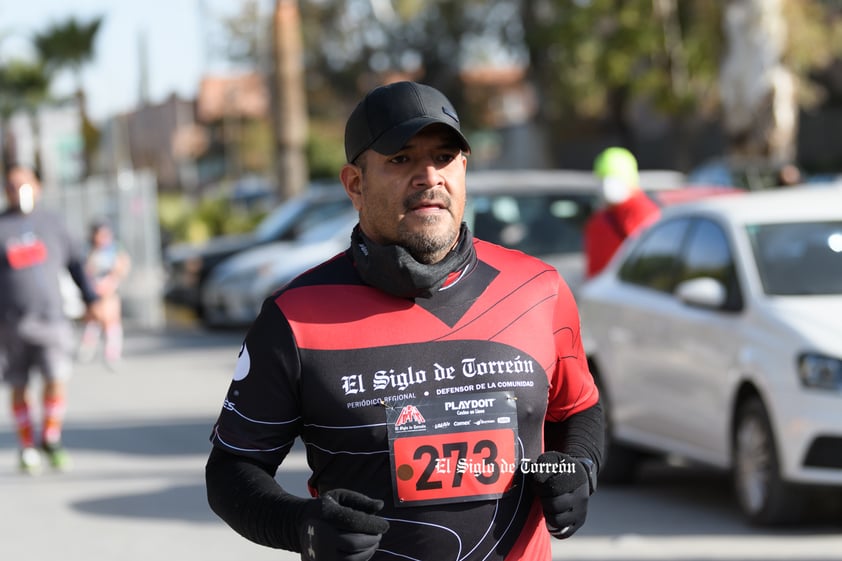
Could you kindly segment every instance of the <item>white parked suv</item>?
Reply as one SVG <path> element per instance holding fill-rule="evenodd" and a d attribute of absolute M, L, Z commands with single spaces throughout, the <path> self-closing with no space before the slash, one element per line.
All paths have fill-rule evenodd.
<path fill-rule="evenodd" d="M 633 476 L 636 461 L 646 452 L 679 456 L 732 470 L 738 503 L 750 521 L 766 525 L 798 519 L 814 487 L 842 489 L 842 185 L 827 185 L 723 196 L 664 208 L 660 221 L 626 242 L 603 273 L 581 286 L 578 296 L 586 348 L 605 402 L 609 429 L 609 447 L 604 478 L 617 480 Z"/>

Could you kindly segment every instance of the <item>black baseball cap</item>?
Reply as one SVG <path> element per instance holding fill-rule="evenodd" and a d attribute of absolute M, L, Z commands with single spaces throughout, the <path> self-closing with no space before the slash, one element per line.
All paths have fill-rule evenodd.
<path fill-rule="evenodd" d="M 451 103 L 443 93 L 428 85 L 407 81 L 402 81 L 378 87 L 369 92 L 356 107 L 347 120 L 345 132 L 345 149 L 347 161 L 352 162 L 363 152 L 370 148 L 381 154 L 392 154 L 398 152 L 414 135 L 427 126 L 436 123 L 446 124 L 453 129 L 463 151 L 470 152 L 470 147 L 460 128 L 459 118 Z"/>

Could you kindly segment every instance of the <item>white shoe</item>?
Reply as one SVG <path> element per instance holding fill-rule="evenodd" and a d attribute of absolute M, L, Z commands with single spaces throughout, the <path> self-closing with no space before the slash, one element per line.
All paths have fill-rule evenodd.
<path fill-rule="evenodd" d="M 21 449 L 19 459 L 19 469 L 24 473 L 35 475 L 41 472 L 42 468 L 42 459 L 39 450 L 33 447 L 26 447 Z"/>

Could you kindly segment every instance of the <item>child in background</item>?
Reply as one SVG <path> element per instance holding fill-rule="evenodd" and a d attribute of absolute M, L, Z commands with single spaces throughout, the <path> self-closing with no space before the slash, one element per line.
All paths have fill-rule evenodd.
<path fill-rule="evenodd" d="M 118 291 L 122 281 L 128 274 L 131 264 L 129 256 L 119 245 L 114 238 L 113 230 L 107 222 L 102 221 L 92 224 L 90 232 L 90 249 L 86 262 L 86 272 L 93 283 L 94 289 L 100 298 L 96 305 L 100 307 L 99 320 L 89 320 L 85 323 L 79 355 L 80 360 L 87 362 L 94 358 L 101 334 L 104 333 L 104 357 L 107 365 L 113 366 L 121 359 L 123 338 L 121 301 Z"/>

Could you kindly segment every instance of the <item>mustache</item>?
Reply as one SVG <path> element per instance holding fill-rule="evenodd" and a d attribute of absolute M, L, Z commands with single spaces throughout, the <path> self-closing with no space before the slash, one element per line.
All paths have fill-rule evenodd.
<path fill-rule="evenodd" d="M 447 193 L 433 190 L 428 190 L 415 193 L 407 197 L 404 201 L 404 209 L 408 211 L 425 204 L 437 204 L 448 210 L 451 205 L 451 199 Z"/>

